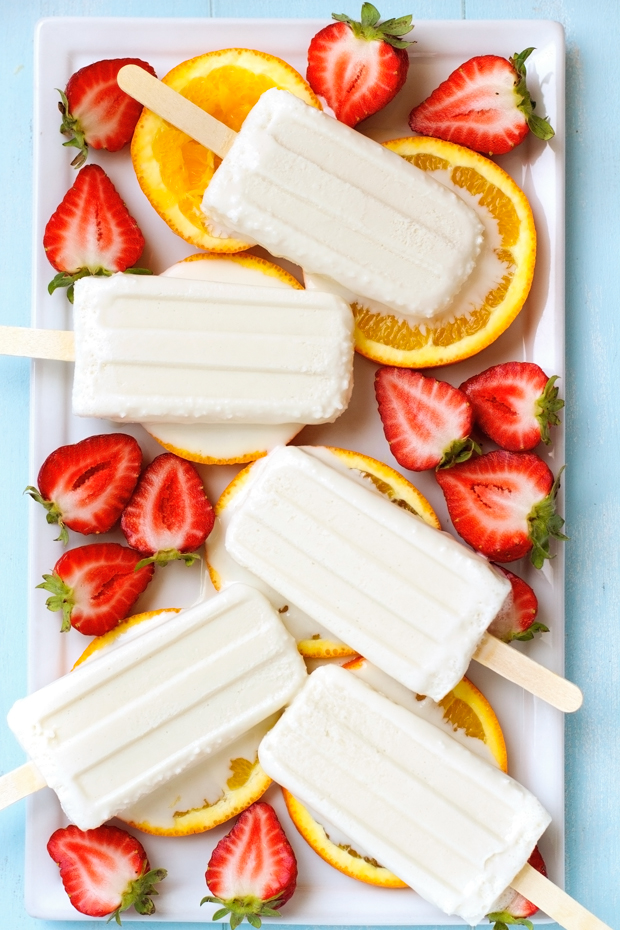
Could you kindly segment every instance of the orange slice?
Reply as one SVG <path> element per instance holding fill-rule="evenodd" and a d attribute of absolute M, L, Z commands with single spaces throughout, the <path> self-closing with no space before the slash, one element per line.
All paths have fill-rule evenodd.
<path fill-rule="evenodd" d="M 195 246 L 213 251 L 233 253 L 249 248 L 248 243 L 234 238 L 218 238 L 209 234 L 201 208 L 203 194 L 221 161 L 216 155 L 145 108 L 135 130 L 131 148 L 133 164 L 140 186 L 154 208 L 176 234 Z M 320 110 L 320 102 L 304 79 L 287 63 L 269 54 L 247 49 L 225 49 L 207 53 L 179 64 L 161 80 L 235 131 L 239 130 L 245 118 L 263 92 L 274 87 L 289 91 Z"/>
<path fill-rule="evenodd" d="M 239 814 L 265 793 L 272 782 L 258 763 L 257 752 L 259 741 L 278 718 L 277 713 L 209 759 L 200 763 L 143 798 L 119 815 L 119 819 L 146 833 L 167 836 L 183 836 L 206 831 Z M 122 637 L 128 635 L 138 625 L 169 614 L 179 613 L 179 609 L 173 608 L 142 613 L 129 618 L 109 632 L 93 640 L 76 662 L 74 668 L 102 650 L 109 649 Z"/>
<path fill-rule="evenodd" d="M 508 174 L 492 161 L 463 147 L 434 138 L 412 137 L 383 143 L 389 148 L 452 189 L 475 209 L 486 229 L 485 242 L 475 270 L 451 304 L 437 319 L 416 324 L 354 304 L 356 349 L 362 354 L 382 364 L 419 368 L 441 366 L 465 359 L 479 352 L 499 337 L 516 317 L 527 298 L 532 282 L 536 252 L 536 235 L 532 212 L 526 197 Z"/>
<path fill-rule="evenodd" d="M 224 585 L 241 581 L 259 588 L 271 601 L 281 614 L 284 623 L 297 641 L 300 654 L 306 658 L 321 659 L 353 656 L 356 652 L 345 644 L 330 639 L 328 632 L 321 628 L 305 614 L 293 605 L 287 604 L 284 598 L 234 561 L 224 548 L 224 538 L 229 518 L 228 506 L 249 477 L 251 465 L 238 473 L 222 494 L 215 507 L 216 519 L 215 526 L 207 542 L 206 563 L 214 587 L 219 591 Z M 428 524 L 439 529 L 439 521 L 431 506 L 415 487 L 398 472 L 378 460 L 356 452 L 332 447 L 323 447 L 326 453 L 335 455 L 346 466 L 357 471 L 397 505 L 408 510 L 422 518 Z"/>
<path fill-rule="evenodd" d="M 432 719 L 441 715 L 446 723 L 475 751 L 480 752 L 480 742 L 488 748 L 487 758 L 505 772 L 507 768 L 506 748 L 499 722 L 488 701 L 466 677 L 437 704 L 430 699 L 416 696 L 371 665 L 365 659 L 358 657 L 344 666 L 384 692 L 388 697 L 406 705 L 414 700 L 424 702 L 425 713 Z M 371 857 L 357 851 L 347 842 L 334 842 L 325 829 L 293 795 L 283 788 L 283 793 L 289 814 L 299 832 L 319 856 L 342 873 L 365 883 L 386 888 L 407 888 L 406 884 Z"/>
<path fill-rule="evenodd" d="M 242 424 L 179 424 L 147 423 L 143 427 L 166 449 L 185 459 L 205 464 L 231 464 L 251 462 L 263 456 L 277 445 L 287 444 L 304 426 L 300 424 L 246 425 Z M 256 286 L 303 288 L 294 277 L 278 265 L 249 253 L 231 255 L 214 253 L 197 253 L 177 263 L 163 272 L 163 276 Z"/>

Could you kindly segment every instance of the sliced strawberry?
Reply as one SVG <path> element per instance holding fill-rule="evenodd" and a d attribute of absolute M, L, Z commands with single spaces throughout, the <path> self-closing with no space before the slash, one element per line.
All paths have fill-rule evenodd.
<path fill-rule="evenodd" d="M 84 535 L 107 532 L 115 525 L 133 492 L 141 471 L 142 452 L 134 437 L 119 433 L 92 436 L 74 444 L 60 447 L 48 456 L 41 467 L 37 481 L 38 487 L 28 486 L 24 491 L 46 508 L 48 523 L 60 526 L 59 540 L 66 544 L 68 540 L 67 527 Z"/>
<path fill-rule="evenodd" d="M 207 498 L 200 478 L 193 465 L 171 453 L 164 453 L 154 459 L 144 472 L 132 497 L 121 518 L 121 528 L 131 546 L 147 557 L 140 564 L 145 565 L 151 562 L 163 565 L 172 560 L 182 559 L 190 566 L 199 556 L 194 550 L 201 546 L 213 528 L 215 518 L 212 506 Z"/>
<path fill-rule="evenodd" d="M 102 826 L 85 832 L 72 825 L 54 831 L 46 846 L 49 854 L 59 867 L 61 879 L 72 904 L 80 913 L 95 917 L 110 915 L 120 924 L 120 913 L 133 906 L 139 914 L 150 915 L 156 911 L 151 896 L 158 894 L 153 885 L 164 879 L 167 873 L 164 869 L 151 870 L 145 850 L 137 839 L 125 831 L 113 826 Z"/>
<path fill-rule="evenodd" d="M 409 64 L 406 48 L 411 44 L 399 38 L 411 30 L 412 15 L 391 19 L 379 24 L 380 14 L 372 4 L 365 2 L 362 7 L 360 23 L 343 14 L 331 14 L 337 22 L 322 29 L 311 41 L 308 52 L 307 79 L 315 93 L 324 99 L 340 121 L 351 127 L 386 106 L 405 83 Z"/>
<path fill-rule="evenodd" d="M 511 451 L 529 451 L 541 442 L 550 444 L 549 428 L 560 423 L 558 411 L 564 407 L 564 401 L 558 398 L 558 388 L 554 385 L 559 376 L 548 377 L 539 366 L 533 363 L 515 361 L 496 365 L 469 379 L 461 385 L 461 389 L 468 397 L 473 407 L 476 423 L 486 435 L 504 449 Z"/>
<path fill-rule="evenodd" d="M 57 561 L 52 574 L 43 575 L 44 582 L 36 586 L 52 593 L 46 602 L 47 608 L 53 612 L 62 610 L 63 616 L 61 631 L 66 632 L 72 627 L 86 635 L 102 635 L 115 627 L 124 619 L 139 596 L 146 588 L 155 573 L 152 564 L 139 569 L 140 553 L 116 543 L 95 543 L 82 546 L 68 551 Z"/>
<path fill-rule="evenodd" d="M 516 453 L 499 450 L 480 456 L 446 470 L 436 472 L 436 478 L 442 489 L 454 527 L 466 542 L 492 560 L 502 562 L 510 562 L 529 554 L 535 568 L 541 568 L 545 559 L 550 558 L 549 549 L 550 538 L 567 539 L 560 531 L 565 521 L 554 512 L 561 471 L 555 481 L 547 464 L 534 453 Z"/>
<path fill-rule="evenodd" d="M 384 367 L 377 370 L 375 381 L 375 390 L 384 432 L 394 457 L 405 468 L 416 471 L 434 468 L 446 468 L 470 458 L 474 450 L 480 452 L 479 448 L 469 436 L 473 425 L 473 412 L 467 397 L 457 388 L 409 369 Z"/>
<path fill-rule="evenodd" d="M 530 130 L 540 139 L 548 140 L 555 134 L 548 122 L 534 114 L 535 103 L 531 100 L 526 84 L 525 62 L 534 49 L 529 48 L 509 60 L 493 55 L 478 56 L 468 60 L 458 68 L 424 101 L 412 110 L 409 119 L 411 129 L 423 135 L 432 136 L 459 144 L 487 155 L 498 155 L 508 152 L 522 141 Z"/>
<path fill-rule="evenodd" d="M 517 925 L 523 925 L 533 930 L 533 923 L 527 919 L 536 913 L 538 909 L 536 905 L 528 900 L 518 892 L 508 887 L 495 903 L 496 911 L 487 915 L 487 919 L 495 924 L 493 930 L 508 930 L 508 926 Z M 529 864 L 543 875 L 547 876 L 546 865 L 537 845 L 528 860 Z"/>
<path fill-rule="evenodd" d="M 148 270 L 131 267 L 141 255 L 145 242 L 140 229 L 105 172 L 98 165 L 89 165 L 80 171 L 74 183 L 46 225 L 43 241 L 48 260 L 59 271 L 47 288 L 50 294 L 58 287 L 68 287 L 67 298 L 73 303 L 73 284 L 77 279 L 90 275 L 110 275 L 116 272 L 151 274 Z"/>
<path fill-rule="evenodd" d="M 131 141 L 135 127 L 142 111 L 142 105 L 119 88 L 117 81 L 118 72 L 123 65 L 133 64 L 156 76 L 155 70 L 146 62 L 136 58 L 100 60 L 82 68 L 71 76 L 64 92 L 60 91 L 61 101 L 58 106 L 63 118 L 59 132 L 70 137 L 63 145 L 78 148 L 79 152 L 71 163 L 76 168 L 81 167 L 87 159 L 89 146 L 113 152 L 118 151 Z"/>
<path fill-rule="evenodd" d="M 497 564 L 496 568 L 506 576 L 510 582 L 512 590 L 499 612 L 488 628 L 488 632 L 507 643 L 514 640 L 527 641 L 532 639 L 536 633 L 549 631 L 548 627 L 543 623 L 535 621 L 538 610 L 538 600 L 532 588 L 523 579 Z"/>
<path fill-rule="evenodd" d="M 230 925 L 233 930 L 246 918 L 253 927 L 261 928 L 261 916 L 280 916 L 278 909 L 288 902 L 295 890 L 297 878 L 297 862 L 292 848 L 273 809 L 268 803 L 258 801 L 241 814 L 232 830 L 217 844 L 210 858 L 205 876 L 207 885 L 212 894 L 202 899 L 201 903 L 210 902 L 224 905 L 212 915 L 215 922 L 230 914 Z"/>

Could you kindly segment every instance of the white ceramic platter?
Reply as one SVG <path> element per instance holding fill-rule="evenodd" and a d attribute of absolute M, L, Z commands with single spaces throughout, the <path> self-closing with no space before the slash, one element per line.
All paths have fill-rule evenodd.
<path fill-rule="evenodd" d="M 408 135 L 406 114 L 458 65 L 474 55 L 491 53 L 508 56 L 529 46 L 537 47 L 528 64 L 528 81 L 540 113 L 549 115 L 557 135 L 547 146 L 532 137 L 501 162 L 527 194 L 534 210 L 539 240 L 539 255 L 534 285 L 526 307 L 507 333 L 477 358 L 443 370 L 439 376 L 457 385 L 470 375 L 502 360 L 525 359 L 539 363 L 547 373 L 564 374 L 563 314 L 564 42 L 560 25 L 545 21 L 422 21 L 416 24 L 408 83 L 391 105 L 365 123 L 363 130 L 381 140 Z M 35 156 L 33 326 L 71 329 L 71 309 L 62 290 L 49 297 L 46 286 L 54 274 L 41 245 L 45 224 L 75 178 L 69 163 L 76 150 L 62 148 L 56 88 L 63 88 L 72 72 L 96 59 L 137 56 L 150 62 L 161 77 L 177 63 L 207 51 L 234 46 L 255 48 L 280 56 L 303 73 L 309 39 L 326 23 L 312 20 L 140 19 L 57 18 L 42 21 L 37 30 L 34 128 Z M 553 881 L 563 885 L 564 835 L 563 724 L 561 714 L 474 664 L 470 673 L 496 709 L 507 738 L 511 774 L 536 793 L 554 818 L 540 845 Z M 345 877 L 321 861 L 298 835 L 284 812 L 279 789 L 272 787 L 267 797 L 277 808 L 299 859 L 299 890 L 283 912 L 284 924 L 414 925 L 455 923 L 410 891 L 376 889 Z M 33 505 L 30 536 L 29 683 L 32 690 L 67 672 L 88 641 L 75 631 L 60 635 L 58 619 L 44 608 L 45 593 L 33 589 L 63 552 L 41 510 Z M 153 866 L 164 866 L 169 873 L 157 901 L 156 921 L 206 921 L 212 912 L 198 904 L 205 892 L 204 872 L 213 846 L 226 831 L 223 826 L 209 833 L 179 840 L 141 835 Z M 58 362 L 36 362 L 33 366 L 31 417 L 31 473 L 23 483 L 33 483 L 43 459 L 56 447 L 114 427 L 101 421 L 74 419 L 70 407 L 71 366 Z M 30 799 L 27 832 L 26 904 L 29 914 L 42 919 L 83 919 L 70 905 L 45 846 L 51 832 L 66 822 L 52 792 L 46 789 Z M 381 429 L 372 384 L 376 365 L 357 357 L 353 401 L 348 411 L 334 425 L 306 428 L 296 442 L 338 445 L 364 452 L 395 465 Z M 158 272 L 195 251 L 168 229 L 140 192 L 127 150 L 117 154 L 91 153 L 90 160 L 103 165 L 143 230 L 147 245 L 141 264 Z M 520 648 L 557 672 L 563 670 L 563 559 L 562 552 L 539 573 L 519 562 L 514 569 L 534 585 L 541 604 L 540 616 L 552 632 Z M 137 608 L 189 606 L 200 593 L 200 569 L 174 564 L 159 572 Z M 213 501 L 238 469 L 213 466 L 201 468 L 208 493 Z M 449 527 L 442 496 L 431 473 L 412 477 Z M 150 458 L 162 450 L 140 427 L 129 427 Z M 563 436 L 557 431 L 549 462 L 554 472 L 563 461 Z M 134 920 L 133 910 L 122 919 Z"/>

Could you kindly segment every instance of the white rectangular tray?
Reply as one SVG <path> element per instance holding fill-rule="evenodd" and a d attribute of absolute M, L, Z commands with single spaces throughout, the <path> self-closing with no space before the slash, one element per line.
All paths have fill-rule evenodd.
<path fill-rule="evenodd" d="M 421 21 L 416 23 L 408 84 L 388 108 L 362 125 L 363 130 L 381 140 L 409 135 L 406 114 L 458 65 L 474 55 L 491 53 L 508 56 L 529 46 L 537 47 L 528 64 L 528 82 L 541 114 L 547 114 L 556 130 L 555 139 L 546 146 L 529 137 L 514 153 L 499 160 L 530 198 L 538 231 L 538 262 L 532 292 L 520 317 L 495 344 L 471 360 L 434 373 L 457 385 L 474 373 L 500 361 L 522 358 L 539 363 L 547 373 L 564 376 L 563 286 L 564 274 L 564 37 L 559 23 L 536 21 Z M 49 297 L 46 286 L 54 274 L 41 245 L 46 222 L 76 177 L 69 163 L 75 150 L 62 148 L 56 95 L 77 68 L 101 58 L 140 57 L 152 63 L 160 77 L 180 62 L 215 48 L 250 47 L 278 55 L 305 74 L 308 40 L 326 23 L 317 20 L 129 19 L 61 18 L 42 20 L 36 36 L 33 326 L 71 329 L 71 309 L 62 290 Z M 563 715 L 473 663 L 470 675 L 494 705 L 507 739 L 510 773 L 535 792 L 554 818 L 540 845 L 552 879 L 562 886 L 564 855 Z M 279 789 L 272 787 L 266 798 L 276 806 L 299 859 L 299 890 L 283 911 L 283 924 L 410 925 L 461 923 L 442 914 L 410 891 L 377 889 L 345 877 L 320 860 L 295 831 L 284 810 Z M 29 686 L 32 691 L 68 671 L 89 640 L 74 631 L 60 635 L 58 616 L 44 609 L 45 593 L 33 589 L 63 552 L 39 508 L 33 505 L 30 528 Z M 156 921 L 206 921 L 212 911 L 198 906 L 205 892 L 204 873 L 212 848 L 229 827 L 224 826 L 205 834 L 177 840 L 140 834 L 153 866 L 169 869 L 157 901 Z M 46 456 L 56 447 L 113 427 L 101 421 L 75 419 L 70 407 L 71 366 L 58 362 L 35 362 L 32 382 L 30 484 Z M 71 907 L 45 846 L 51 833 L 66 822 L 53 793 L 46 788 L 28 802 L 25 902 L 29 914 L 42 919 L 84 919 Z M 398 468 L 383 435 L 372 388 L 375 365 L 358 356 L 353 401 L 347 413 L 331 426 L 305 428 L 296 442 L 336 444 L 370 454 Z M 105 167 L 148 241 L 141 264 L 159 272 L 195 250 L 173 234 L 153 210 L 137 185 L 127 150 L 113 155 L 91 152 L 89 160 Z M 541 604 L 540 618 L 552 628 L 544 637 L 519 647 L 558 673 L 564 665 L 563 555 L 561 551 L 540 573 L 520 562 L 515 570 L 533 584 Z M 190 605 L 199 593 L 200 571 L 176 563 L 160 571 L 138 605 L 138 609 Z M 431 474 L 408 475 L 433 504 L 445 526 L 449 526 L 442 496 Z M 201 468 L 210 498 L 214 500 L 238 469 L 228 467 Z M 151 458 L 162 449 L 139 427 L 128 427 Z M 563 432 L 557 430 L 549 460 L 554 472 L 563 462 Z M 136 919 L 133 911 L 123 915 L 124 922 Z"/>

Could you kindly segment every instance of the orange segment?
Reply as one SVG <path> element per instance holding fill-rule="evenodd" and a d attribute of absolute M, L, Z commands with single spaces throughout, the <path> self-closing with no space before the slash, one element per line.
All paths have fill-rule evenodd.
<path fill-rule="evenodd" d="M 527 199 L 508 174 L 487 158 L 458 145 L 426 137 L 412 137 L 386 142 L 386 146 L 421 170 L 432 172 L 433 176 L 460 195 L 475 209 L 487 230 L 477 270 L 457 295 L 448 310 L 436 319 L 419 324 L 376 312 L 357 304 L 353 305 L 356 327 L 356 347 L 360 353 L 382 364 L 419 368 L 439 366 L 459 361 L 478 353 L 501 335 L 519 313 L 529 293 L 533 276 L 536 252 L 536 236 L 532 213 Z"/>
<path fill-rule="evenodd" d="M 264 734 L 276 721 L 277 713 L 232 744 L 225 753 L 218 753 L 162 786 L 119 815 L 119 819 L 146 833 L 167 836 L 184 836 L 206 831 L 237 815 L 262 796 L 271 784 L 271 780 L 262 769 L 257 758 L 258 745 Z M 107 633 L 94 639 L 74 664 L 74 669 L 93 655 L 108 648 L 138 625 L 162 615 L 179 613 L 180 609 L 170 608 L 151 611 L 132 616 Z M 209 784 L 209 791 L 218 795 L 211 803 L 202 795 L 204 783 Z M 244 756 L 236 755 L 240 745 Z"/>
<path fill-rule="evenodd" d="M 132 160 L 140 186 L 155 209 L 176 234 L 195 246 L 212 251 L 234 253 L 248 248 L 248 243 L 238 239 L 213 237 L 208 231 L 201 208 L 204 192 L 220 163 L 219 157 L 145 108 L 136 128 L 132 143 Z M 247 115 L 263 92 L 273 87 L 289 91 L 320 110 L 320 103 L 305 80 L 289 65 L 280 59 L 262 52 L 245 49 L 225 49 L 207 53 L 178 65 L 163 78 L 164 82 L 237 132 Z"/>
<path fill-rule="evenodd" d="M 431 526 L 440 529 L 439 520 L 429 503 L 411 483 L 391 467 L 373 458 L 353 451 L 328 446 L 330 451 L 348 467 L 357 470 L 398 506 L 413 512 Z M 238 473 L 222 494 L 215 507 L 216 524 L 207 544 L 206 553 L 207 566 L 213 586 L 219 591 L 223 586 L 243 579 L 247 584 L 258 583 L 256 577 L 246 572 L 244 576 L 238 573 L 243 572 L 225 551 L 224 536 L 227 523 L 227 507 L 249 478 L 251 464 Z M 298 651 L 305 658 L 320 659 L 350 657 L 357 653 L 347 645 L 316 634 L 310 638 L 297 638 Z M 269 589 L 274 604 L 282 613 L 283 622 L 287 623 L 288 606 L 273 589 Z"/>
<path fill-rule="evenodd" d="M 365 883 L 386 888 L 404 888 L 409 887 L 395 875 L 371 857 L 363 855 L 347 843 L 337 843 L 331 839 L 323 826 L 317 822 L 309 811 L 290 792 L 282 788 L 288 811 L 297 829 L 319 856 L 335 868 L 347 875 Z M 506 746 L 499 722 L 492 708 L 484 696 L 466 677 L 438 703 L 443 711 L 443 717 L 454 729 L 463 731 L 469 739 L 483 741 L 490 751 L 497 766 L 507 772 Z M 363 677 L 367 662 L 362 657 L 357 657 L 343 666 Z M 387 692 L 393 700 L 395 696 Z"/>

